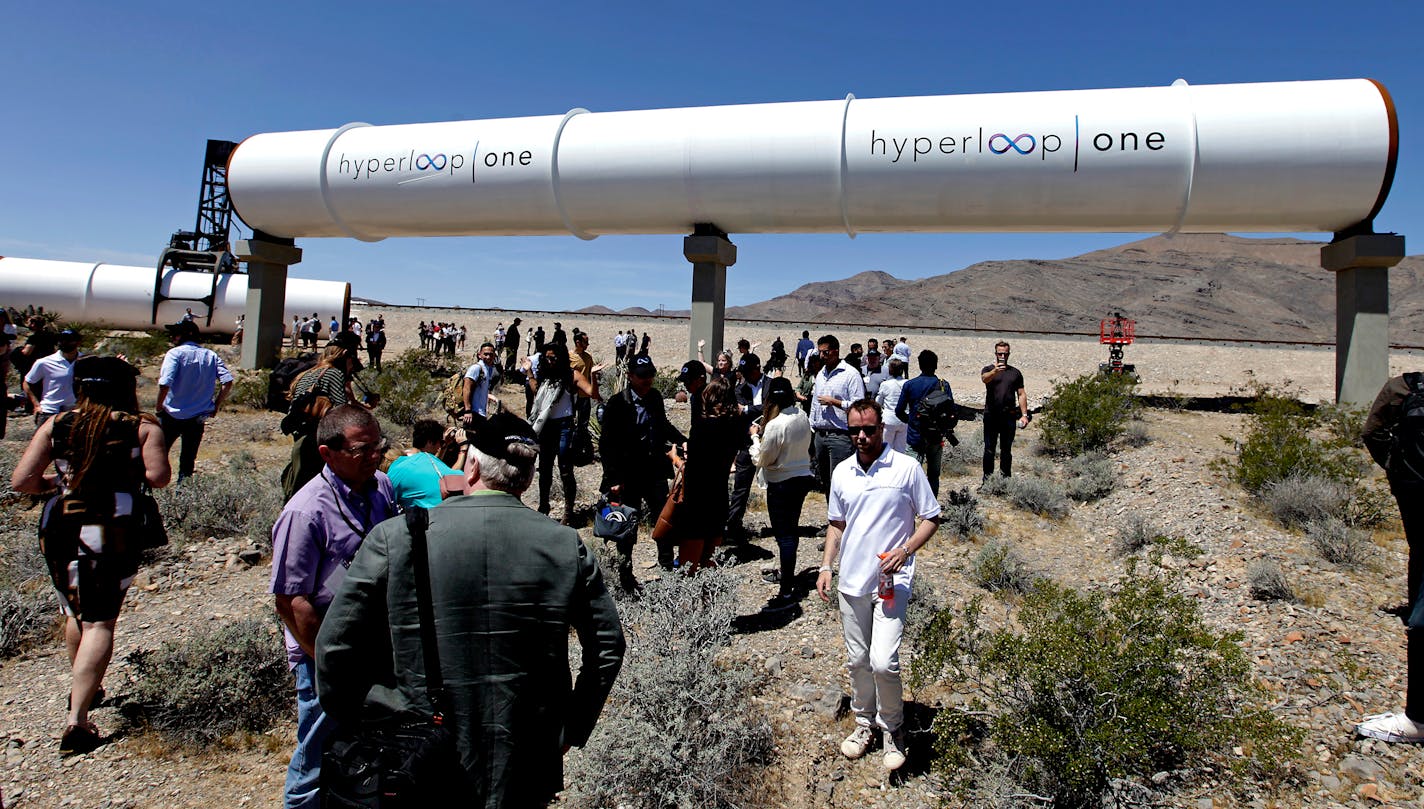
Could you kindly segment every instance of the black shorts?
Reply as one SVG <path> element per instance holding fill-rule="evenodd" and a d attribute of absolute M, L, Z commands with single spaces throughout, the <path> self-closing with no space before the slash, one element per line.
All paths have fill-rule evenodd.
<path fill-rule="evenodd" d="M 86 514 L 59 514 L 60 497 L 54 497 L 46 504 L 41 520 L 41 543 L 51 580 L 61 600 L 66 615 L 85 622 L 102 622 L 116 619 L 129 586 L 137 570 L 137 556 L 127 550 L 126 538 L 132 518 L 128 494 L 117 494 L 115 516 L 104 520 Z"/>

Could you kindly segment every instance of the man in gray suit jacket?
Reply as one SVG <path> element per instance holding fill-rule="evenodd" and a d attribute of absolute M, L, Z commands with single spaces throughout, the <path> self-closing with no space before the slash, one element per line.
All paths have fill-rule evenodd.
<path fill-rule="evenodd" d="M 562 755 L 587 741 L 621 665 L 625 643 L 618 615 L 594 557 L 575 532 L 526 507 L 519 499 L 534 475 L 538 446 L 527 423 L 503 411 L 482 424 L 473 437 L 466 472 L 471 494 L 447 500 L 429 512 L 428 547 L 433 608 L 448 710 L 468 783 L 468 806 L 543 806 L 563 788 Z M 329 610 L 317 640 L 318 691 L 323 706 L 340 724 L 428 713 L 409 530 L 403 518 L 383 522 L 367 536 Z M 569 628 L 576 630 L 582 650 L 582 666 L 572 684 L 568 663 Z"/>

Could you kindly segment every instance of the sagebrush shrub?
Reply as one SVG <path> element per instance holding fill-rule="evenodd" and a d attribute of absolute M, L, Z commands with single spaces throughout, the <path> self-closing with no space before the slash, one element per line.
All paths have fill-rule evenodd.
<path fill-rule="evenodd" d="M 657 391 L 667 400 L 671 400 L 677 392 L 680 384 L 677 378 L 677 370 L 668 369 L 670 370 L 658 371 L 653 381 L 653 389 Z"/>
<path fill-rule="evenodd" d="M 1098 807 L 1117 779 L 1146 779 L 1155 773 L 1211 766 L 1216 777 L 1276 778 L 1291 765 L 1301 735 L 1258 704 L 1259 695 L 1239 635 L 1218 633 L 1205 624 L 1194 601 L 1164 579 L 1131 572 L 1114 590 L 1083 593 L 1043 580 L 1023 599 L 1014 621 L 990 628 L 977 599 L 961 611 L 943 610 L 924 632 L 910 680 L 917 690 L 933 683 L 977 689 L 970 705 L 940 711 L 934 722 L 936 766 L 972 795 L 983 773 L 1012 778 L 1026 793 L 1044 797 L 1056 808 Z"/>
<path fill-rule="evenodd" d="M 997 474 L 992 474 L 984 479 L 979 488 L 979 492 L 986 495 L 1003 497 L 1008 495 L 1010 478 L 1005 478 Z"/>
<path fill-rule="evenodd" d="M 1285 526 L 1295 527 L 1332 517 L 1343 517 L 1351 497 L 1351 487 L 1341 481 L 1317 475 L 1293 473 L 1283 479 L 1267 484 L 1260 493 L 1261 500 L 1271 514 Z"/>
<path fill-rule="evenodd" d="M 270 371 L 234 370 L 234 383 L 227 401 L 233 405 L 255 410 L 263 410 L 267 408 Z"/>
<path fill-rule="evenodd" d="M 1058 455 L 1075 455 L 1092 450 L 1103 450 L 1122 433 L 1138 407 L 1134 394 L 1137 382 L 1134 377 L 1124 374 L 1094 374 L 1085 375 L 1069 381 L 1056 383 L 1039 419 L 1040 439 L 1045 449 Z"/>
<path fill-rule="evenodd" d="M 1274 600 L 1285 601 L 1296 601 L 1296 596 L 1281 567 L 1277 562 L 1266 559 L 1256 559 L 1247 564 L 1246 573 L 1251 594 L 1254 599 L 1266 601 Z"/>
<path fill-rule="evenodd" d="M 136 366 L 150 365 L 159 362 L 173 345 L 163 329 L 144 331 L 127 331 L 111 336 L 101 336 L 94 342 L 92 352 L 96 354 L 109 355 L 123 354 L 128 362 Z M 79 327 L 82 333 L 105 333 L 109 331 L 101 325 L 90 324 Z"/>
<path fill-rule="evenodd" d="M 968 539 L 978 535 L 984 530 L 985 522 L 984 517 L 979 508 L 979 500 L 966 487 L 949 492 L 948 503 L 942 508 L 940 530 L 948 533 L 958 539 Z"/>
<path fill-rule="evenodd" d="M 1068 477 L 1066 484 L 1066 493 L 1070 498 L 1082 502 L 1094 501 L 1105 497 L 1112 492 L 1118 483 L 1119 475 L 1115 462 L 1099 452 L 1091 452 L 1070 459 L 1065 465 L 1065 471 Z"/>
<path fill-rule="evenodd" d="M 0 659 L 6 659 L 18 653 L 34 642 L 47 636 L 56 624 L 58 614 L 54 592 L 47 581 L 34 580 L 18 586 L 0 583 Z"/>
<path fill-rule="evenodd" d="M 1005 495 L 1015 506 L 1040 515 L 1055 518 L 1060 518 L 1067 515 L 1071 509 L 1071 504 L 1063 487 L 1050 479 L 1020 475 L 1004 479 L 1006 490 Z"/>
<path fill-rule="evenodd" d="M 645 584 L 638 599 L 620 604 L 628 645 L 622 669 L 599 722 L 587 746 L 567 759 L 570 805 L 645 807 L 753 805 L 751 776 L 766 766 L 772 754 L 772 732 L 765 716 L 750 702 L 764 679 L 746 663 L 719 656 L 731 639 L 738 575 L 714 567 L 691 577 L 673 575 Z"/>
<path fill-rule="evenodd" d="M 283 506 L 279 483 L 272 471 L 259 472 L 251 455 L 240 451 L 230 459 L 223 473 L 195 475 L 154 492 L 171 540 L 200 540 L 210 536 L 221 538 L 241 536 L 257 540 L 261 546 L 270 543 L 271 529 Z"/>
<path fill-rule="evenodd" d="M 970 422 L 961 422 L 954 433 L 959 440 L 959 445 L 952 445 L 946 442 L 943 449 L 942 462 L 943 471 L 951 474 L 976 472 L 982 469 L 983 443 L 983 433 L 981 424 Z"/>
<path fill-rule="evenodd" d="M 1253 494 L 1260 495 L 1272 485 L 1293 476 L 1325 478 L 1353 487 L 1364 471 L 1361 455 L 1353 450 L 1351 440 L 1337 433 L 1318 410 L 1312 411 L 1296 400 L 1264 388 L 1258 388 L 1256 399 L 1248 408 L 1249 414 L 1244 438 L 1238 442 L 1233 436 L 1223 436 L 1223 440 L 1237 449 L 1236 458 L 1225 463 L 1233 479 Z"/>
<path fill-rule="evenodd" d="M 1305 526 L 1306 534 L 1312 546 L 1321 557 L 1327 561 L 1342 567 L 1351 568 L 1361 566 L 1373 556 L 1373 545 L 1369 532 L 1351 526 L 1343 520 L 1335 517 L 1328 517 L 1321 520 L 1309 522 Z"/>
<path fill-rule="evenodd" d="M 376 410 L 380 417 L 408 430 L 417 420 L 437 414 L 443 417 L 442 407 L 447 393 L 455 387 L 455 377 L 465 369 L 455 360 L 419 349 L 408 349 L 393 360 L 384 360 L 382 373 L 363 372 L 361 378 L 366 386 L 382 398 Z"/>
<path fill-rule="evenodd" d="M 1151 443 L 1153 439 L 1147 426 L 1139 421 L 1131 421 L 1124 428 L 1120 438 L 1120 443 L 1128 447 L 1141 447 Z"/>
<path fill-rule="evenodd" d="M 1118 556 L 1125 556 L 1139 552 L 1152 545 L 1160 533 L 1147 517 L 1136 511 L 1126 513 L 1119 526 L 1112 546 L 1114 554 Z"/>
<path fill-rule="evenodd" d="M 261 733 L 275 722 L 295 716 L 295 693 L 276 619 L 246 619 L 219 625 L 201 624 L 188 639 L 170 640 L 155 650 L 137 650 L 126 656 L 132 681 L 120 708 L 124 715 L 174 740 L 199 745 L 210 744 L 239 731 Z"/>
<path fill-rule="evenodd" d="M 996 539 L 988 542 L 978 551 L 971 563 L 969 578 L 975 584 L 992 592 L 1026 593 L 1034 587 L 1038 577 L 1023 555 L 1012 542 Z"/>

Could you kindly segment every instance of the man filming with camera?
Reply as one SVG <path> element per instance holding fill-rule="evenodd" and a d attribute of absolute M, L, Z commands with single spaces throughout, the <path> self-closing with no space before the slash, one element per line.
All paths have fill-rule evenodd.
<path fill-rule="evenodd" d="M 1027 403 L 1022 372 L 1009 364 L 1010 344 L 1001 340 L 994 347 L 995 361 L 983 367 L 980 377 L 986 386 L 985 408 L 983 413 L 984 431 L 983 477 L 986 481 L 994 471 L 996 444 L 998 449 L 1000 473 L 1004 477 L 1011 477 L 1012 445 L 1017 429 L 1026 428 L 1031 418 Z"/>

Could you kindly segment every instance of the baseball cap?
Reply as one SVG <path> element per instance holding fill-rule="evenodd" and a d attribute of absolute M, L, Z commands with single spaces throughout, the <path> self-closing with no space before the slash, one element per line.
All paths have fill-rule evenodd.
<path fill-rule="evenodd" d="M 58 333 L 57 338 L 58 342 L 78 342 L 82 339 L 79 331 L 72 328 L 65 328 Z"/>
<path fill-rule="evenodd" d="M 199 329 L 195 322 L 185 320 L 165 326 L 170 335 L 185 337 L 197 337 L 199 334 Z"/>
<path fill-rule="evenodd" d="M 701 363 L 697 361 L 689 361 L 682 366 L 676 379 L 680 382 L 685 383 L 694 379 L 705 378 L 706 373 L 705 369 Z"/>
<path fill-rule="evenodd" d="M 655 376 L 656 369 L 650 357 L 645 355 L 641 355 L 634 358 L 630 370 L 630 374 L 638 377 L 645 378 Z"/>
<path fill-rule="evenodd" d="M 501 411 L 476 424 L 470 436 L 471 445 L 484 454 L 503 460 L 511 460 L 508 449 L 510 444 L 520 443 L 536 447 L 538 442 L 533 430 L 526 421 L 506 411 Z"/>
<path fill-rule="evenodd" d="M 347 330 L 342 330 L 332 337 L 333 342 L 349 350 L 356 350 L 360 348 L 360 339 L 356 336 L 354 332 Z"/>
<path fill-rule="evenodd" d="M 747 353 L 741 357 L 737 366 L 739 370 L 750 367 L 761 368 L 761 359 L 755 353 Z"/>

